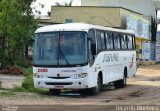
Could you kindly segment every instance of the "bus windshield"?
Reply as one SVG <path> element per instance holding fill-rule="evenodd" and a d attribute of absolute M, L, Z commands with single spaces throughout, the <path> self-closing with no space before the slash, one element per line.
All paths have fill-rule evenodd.
<path fill-rule="evenodd" d="M 36 35 L 35 40 L 33 60 L 33 64 L 36 65 L 79 65 L 87 63 L 88 54 L 87 53 L 87 48 L 88 50 L 87 43 L 87 33 L 85 32 L 71 32 L 68 31 L 64 32 L 56 32 L 38 33 Z"/>

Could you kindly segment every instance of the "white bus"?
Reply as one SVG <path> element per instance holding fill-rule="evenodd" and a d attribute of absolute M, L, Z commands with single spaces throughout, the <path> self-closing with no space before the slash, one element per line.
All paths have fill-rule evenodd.
<path fill-rule="evenodd" d="M 83 23 L 70 23 L 68 24 L 64 24 L 52 25 L 39 28 L 35 33 L 34 43 L 33 60 L 33 72 L 34 86 L 37 88 L 48 88 L 52 94 L 59 95 L 62 89 L 79 89 L 83 95 L 84 93 L 93 94 L 97 94 L 100 90 L 103 85 L 110 83 L 114 83 L 115 88 L 124 88 L 126 85 L 126 78 L 135 76 L 136 70 L 136 55 L 135 40 L 135 36 L 133 32 L 128 30 L 123 30 L 100 26 Z M 25 52 L 26 56 L 28 56 L 28 51 Z M 28 46 L 26 45 L 26 51 Z"/>

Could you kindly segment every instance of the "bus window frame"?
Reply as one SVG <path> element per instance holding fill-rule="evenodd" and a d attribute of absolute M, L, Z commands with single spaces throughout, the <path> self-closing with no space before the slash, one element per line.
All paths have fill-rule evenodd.
<path fill-rule="evenodd" d="M 121 50 L 122 49 L 121 46 L 121 42 L 120 35 L 117 31 L 116 33 L 113 33 L 112 36 L 114 44 L 114 49 L 117 50 Z M 117 37 L 118 35 L 119 43 L 119 48 L 115 48 L 115 39 L 113 38 Z"/>
<path fill-rule="evenodd" d="M 106 43 L 105 32 L 102 31 L 101 34 L 101 43 L 102 41 L 101 46 L 102 49 L 100 50 L 105 50 L 106 48 Z M 103 35 L 104 42 L 102 39 L 102 33 Z"/>
<path fill-rule="evenodd" d="M 135 39 L 136 41 L 135 36 L 134 34 L 124 33 L 112 31 L 106 30 L 93 29 L 95 30 L 95 38 L 97 54 L 103 51 L 131 51 L 136 49 L 136 45 L 135 47 L 136 44 L 136 42 Z M 101 50 L 98 50 L 97 45 L 98 47 L 97 42 L 97 31 L 102 32 L 99 34 L 104 33 L 105 39 L 104 37 L 105 41 L 105 50 L 104 48 L 103 50 L 101 45 Z M 108 32 L 110 34 L 112 38 L 112 43 L 113 47 L 114 48 L 110 49 L 107 48 L 106 35 L 106 33 L 108 37 Z M 114 34 L 118 34 L 119 36 L 120 45 L 120 49 L 115 49 L 114 38 Z M 126 49 L 123 49 L 122 46 L 121 39 L 121 35 L 125 36 L 126 45 Z M 132 38 L 132 47 L 130 50 L 128 47 L 128 36 L 129 34 Z M 133 40 L 134 40 L 134 44 L 133 45 Z"/>
<path fill-rule="evenodd" d="M 124 50 L 128 50 L 128 47 L 127 38 L 126 34 L 122 33 L 120 34 L 121 38 L 121 49 Z M 125 43 L 125 48 L 122 47 L 122 38 L 124 38 L 124 43 L 125 41 L 124 45 Z"/>
<path fill-rule="evenodd" d="M 114 45 L 113 36 L 112 32 L 108 31 L 105 31 L 105 36 L 106 48 L 107 52 L 109 50 L 114 50 Z M 109 36 L 110 38 L 111 36 L 112 44 L 112 48 L 108 48 L 107 46 L 107 42 L 106 42 Z M 107 39 L 106 37 L 107 34 Z"/>
<path fill-rule="evenodd" d="M 127 38 L 127 44 L 128 48 L 126 49 L 131 50 L 135 50 L 135 47 L 134 49 L 135 45 L 133 43 L 133 37 L 135 37 L 131 34 L 126 34 Z M 131 37 L 132 41 L 132 47 L 130 49 L 128 45 L 129 43 L 129 37 Z"/>

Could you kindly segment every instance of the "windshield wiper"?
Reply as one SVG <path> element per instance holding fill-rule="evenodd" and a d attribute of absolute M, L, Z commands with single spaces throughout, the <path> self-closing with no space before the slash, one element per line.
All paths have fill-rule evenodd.
<path fill-rule="evenodd" d="M 65 62 L 68 64 L 66 65 L 70 65 L 70 64 L 68 60 L 65 56 L 61 49 L 62 48 L 59 48 L 60 54 L 61 55 L 62 53 L 62 57 L 63 55 Z M 60 57 L 59 58 L 60 60 Z"/>

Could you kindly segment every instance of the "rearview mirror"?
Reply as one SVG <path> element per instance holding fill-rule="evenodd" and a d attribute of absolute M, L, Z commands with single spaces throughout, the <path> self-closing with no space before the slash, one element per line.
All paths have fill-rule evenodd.
<path fill-rule="evenodd" d="M 94 43 L 91 44 L 91 49 L 92 55 L 96 55 L 96 44 Z"/>
<path fill-rule="evenodd" d="M 25 44 L 25 57 L 28 59 L 32 60 L 33 58 L 33 48 L 34 40 L 28 40 Z"/>

